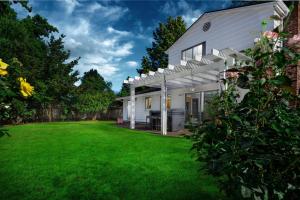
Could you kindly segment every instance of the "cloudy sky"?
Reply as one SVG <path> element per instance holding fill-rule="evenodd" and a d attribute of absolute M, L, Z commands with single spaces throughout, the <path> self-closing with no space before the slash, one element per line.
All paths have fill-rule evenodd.
<path fill-rule="evenodd" d="M 231 5 L 231 1 L 227 0 L 209 1 L 197 1 L 177 0 L 179 1 L 137 0 L 126 1 L 118 0 L 111 1 L 105 0 L 101 1 L 85 0 L 28 0 L 33 9 L 32 15 L 39 14 L 47 18 L 50 23 L 58 28 L 60 32 L 66 35 L 65 42 L 65 47 L 71 51 L 71 58 L 81 57 L 79 64 L 75 69 L 79 71 L 81 75 L 92 68 L 97 69 L 100 74 L 107 80 L 112 82 L 114 91 L 119 91 L 123 81 L 128 76 L 136 76 L 136 68 L 139 67 L 142 56 L 146 54 L 145 49 L 151 46 L 152 37 L 152 33 L 159 22 L 165 21 L 168 16 L 176 16 L 181 15 L 187 24 L 191 25 L 202 13 L 206 11 L 225 8 Z M 24 17 L 28 14 L 19 6 L 15 6 L 20 18 Z"/>

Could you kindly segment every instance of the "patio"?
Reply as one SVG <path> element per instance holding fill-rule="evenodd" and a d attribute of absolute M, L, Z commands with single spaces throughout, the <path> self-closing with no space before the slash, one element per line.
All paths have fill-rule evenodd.
<path fill-rule="evenodd" d="M 155 116 L 155 126 L 160 126 L 159 130 L 161 131 L 161 134 L 166 135 L 168 132 L 168 122 L 171 122 L 168 118 L 167 101 L 167 91 L 169 90 L 185 88 L 190 88 L 191 92 L 197 91 L 197 87 L 217 83 L 219 84 L 219 92 L 226 89 L 226 85 L 223 84 L 221 80 L 226 78 L 226 71 L 231 68 L 242 67 L 251 59 L 242 53 L 232 49 L 228 48 L 222 50 L 212 49 L 211 54 L 206 55 L 201 58 L 201 61 L 192 60 L 186 61 L 181 61 L 181 65 L 176 66 L 170 65 L 165 69 L 160 68 L 155 72 L 151 71 L 147 74 L 143 74 L 123 81 L 130 85 L 130 129 L 136 129 L 135 106 L 136 97 L 135 94 L 135 88 L 145 86 L 157 88 L 160 88 L 160 94 L 161 98 L 160 105 L 160 116 Z M 183 123 L 188 117 L 193 121 L 203 120 L 204 116 L 203 113 L 196 112 L 192 109 L 193 99 L 191 99 L 190 108 L 186 108 L 184 112 Z M 204 94 L 198 95 L 198 99 L 204 102 Z M 149 117 L 152 121 L 153 116 L 149 114 Z M 151 124 L 153 127 L 153 120 Z M 157 122 L 158 119 L 160 123 Z"/>

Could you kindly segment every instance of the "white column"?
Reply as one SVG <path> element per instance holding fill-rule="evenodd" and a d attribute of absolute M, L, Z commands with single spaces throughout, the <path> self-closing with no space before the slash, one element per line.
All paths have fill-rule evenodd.
<path fill-rule="evenodd" d="M 166 104 L 167 96 L 167 90 L 165 76 L 164 77 L 164 78 L 161 84 L 161 131 L 162 135 L 167 135 L 167 108 Z"/>
<path fill-rule="evenodd" d="M 203 122 L 204 118 L 203 120 L 204 116 L 204 96 L 205 92 L 203 90 L 201 93 L 201 101 L 200 99 L 201 103 L 200 110 L 201 122 Z"/>
<path fill-rule="evenodd" d="M 130 94 L 131 110 L 130 123 L 130 127 L 131 129 L 135 129 L 135 88 L 131 83 L 130 88 Z"/>

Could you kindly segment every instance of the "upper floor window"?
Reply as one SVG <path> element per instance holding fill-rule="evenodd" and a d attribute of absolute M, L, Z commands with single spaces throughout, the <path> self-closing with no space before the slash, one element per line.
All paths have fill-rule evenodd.
<path fill-rule="evenodd" d="M 189 60 L 195 60 L 200 61 L 202 57 L 205 53 L 205 42 L 202 43 L 197 45 L 182 51 L 182 60 L 188 61 Z"/>

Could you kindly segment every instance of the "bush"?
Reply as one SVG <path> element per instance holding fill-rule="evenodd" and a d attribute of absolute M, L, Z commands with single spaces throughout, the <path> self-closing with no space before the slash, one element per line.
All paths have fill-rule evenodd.
<path fill-rule="evenodd" d="M 218 178 L 221 188 L 230 197 L 237 199 L 298 199 L 300 195 L 300 118 L 299 99 L 291 85 L 291 81 L 286 75 L 287 68 L 295 67 L 299 60 L 300 35 L 295 36 L 287 41 L 285 33 L 271 32 L 263 32 L 259 42 L 247 52 L 252 59 L 250 64 L 237 67 L 227 72 L 228 78 L 223 82 L 229 86 L 213 103 L 216 110 L 212 120 L 205 122 L 194 130 L 193 141 L 193 149 L 197 151 L 198 160 L 206 162 L 204 168 L 208 173 Z M 237 87 L 249 90 L 241 102 L 238 102 L 239 93 Z M 279 43 L 286 43 L 290 46 L 276 48 Z M 228 76 L 232 73 L 236 76 Z"/>
<path fill-rule="evenodd" d="M 6 134 L 8 134 L 6 130 L 2 128 L 2 123 L 9 120 L 13 120 L 18 123 L 21 117 L 27 116 L 31 116 L 31 112 L 27 110 L 26 103 L 25 99 L 32 96 L 34 88 L 24 78 L 20 77 L 21 74 L 18 69 L 22 64 L 15 58 L 13 58 L 9 65 L 0 59 L 0 137 Z"/>

